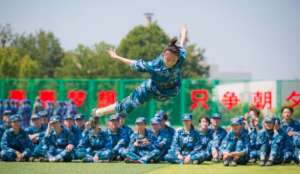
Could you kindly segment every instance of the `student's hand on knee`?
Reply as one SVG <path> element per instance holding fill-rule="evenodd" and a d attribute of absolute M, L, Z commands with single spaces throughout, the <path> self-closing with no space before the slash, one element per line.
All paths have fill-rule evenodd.
<path fill-rule="evenodd" d="M 96 162 L 100 159 L 99 158 L 97 154 L 93 157 L 93 161 Z"/>
<path fill-rule="evenodd" d="M 66 149 L 68 152 L 72 151 L 74 146 L 72 144 L 68 144 L 66 147 Z"/>
<path fill-rule="evenodd" d="M 178 154 L 177 157 L 179 160 L 184 160 L 184 157 L 180 154 Z"/>
<path fill-rule="evenodd" d="M 217 150 L 214 149 L 212 152 L 212 154 L 213 158 L 217 158 L 218 157 L 218 153 Z"/>
<path fill-rule="evenodd" d="M 191 159 L 190 160 L 190 156 L 186 156 L 188 157 L 185 157 L 184 162 L 184 164 L 189 164 Z"/>
<path fill-rule="evenodd" d="M 16 156 L 16 161 L 21 161 L 23 159 L 24 155 L 20 152 L 17 151 L 16 154 L 17 158 Z"/>

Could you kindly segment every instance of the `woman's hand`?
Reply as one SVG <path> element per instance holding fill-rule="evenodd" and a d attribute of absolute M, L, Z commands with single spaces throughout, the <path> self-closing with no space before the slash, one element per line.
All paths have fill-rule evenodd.
<path fill-rule="evenodd" d="M 128 65 L 130 65 L 134 63 L 134 60 L 133 60 L 119 56 L 114 50 L 110 49 L 107 51 L 111 58 L 114 59 L 118 60 Z"/>
<path fill-rule="evenodd" d="M 185 25 L 184 24 L 181 28 L 180 35 L 186 37 L 187 35 L 187 26 Z"/>
<path fill-rule="evenodd" d="M 188 31 L 186 25 L 184 25 L 181 27 L 180 34 L 180 40 L 179 40 L 181 48 L 182 47 L 184 47 L 188 39 L 187 38 L 187 33 Z"/>
<path fill-rule="evenodd" d="M 116 52 L 112 49 L 110 49 L 107 51 L 111 58 L 116 59 L 119 57 Z"/>

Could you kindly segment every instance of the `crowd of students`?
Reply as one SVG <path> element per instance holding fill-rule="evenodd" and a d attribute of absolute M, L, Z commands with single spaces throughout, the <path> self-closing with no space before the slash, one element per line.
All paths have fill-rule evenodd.
<path fill-rule="evenodd" d="M 7 99 L 0 101 L 0 113 L 1 117 L 0 126 L 0 160 L 5 161 L 46 161 L 53 162 L 79 160 L 85 162 L 99 162 L 122 161 L 129 163 L 152 163 L 165 162 L 181 164 L 200 164 L 206 161 L 223 162 L 225 166 L 235 166 L 241 164 L 258 164 L 262 166 L 269 166 L 277 164 L 293 163 L 300 164 L 300 123 L 293 118 L 293 108 L 286 106 L 282 107 L 280 117 L 269 115 L 261 115 L 259 110 L 251 106 L 248 112 L 240 116 L 236 116 L 231 119 L 230 125 L 225 126 L 220 124 L 222 113 L 215 113 L 209 116 L 199 116 L 198 124 L 194 125 L 192 119 L 193 115 L 189 113 L 182 115 L 182 126 L 176 129 L 172 128 L 168 121 L 168 114 L 162 110 L 158 111 L 148 123 L 143 116 L 137 118 L 133 129 L 125 124 L 125 116 L 121 114 L 115 114 L 110 116 L 104 128 L 99 126 L 99 117 L 90 117 L 87 121 L 87 116 L 77 112 L 76 104 L 69 102 L 47 103 L 43 105 L 41 101 L 37 100 L 32 104 L 28 99 L 20 102 Z"/>

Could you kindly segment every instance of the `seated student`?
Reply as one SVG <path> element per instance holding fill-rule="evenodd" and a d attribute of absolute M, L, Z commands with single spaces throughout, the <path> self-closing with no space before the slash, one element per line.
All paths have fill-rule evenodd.
<path fill-rule="evenodd" d="M 183 128 L 178 129 L 175 134 L 173 140 L 171 148 L 165 158 L 168 162 L 173 163 L 184 164 L 188 164 L 193 163 L 198 164 L 199 162 L 199 153 L 198 148 L 200 143 L 199 142 L 199 135 L 192 124 L 192 115 L 190 114 L 184 114 L 182 119 L 183 123 Z"/>
<path fill-rule="evenodd" d="M 131 135 L 130 140 L 129 146 L 127 150 L 125 162 L 132 163 L 143 163 L 143 164 L 151 162 L 155 160 L 159 154 L 159 150 L 157 148 L 157 141 L 155 137 L 152 133 L 151 131 L 146 129 L 146 121 L 144 117 L 138 117 L 135 122 L 136 126 L 135 127 L 135 132 Z"/>
<path fill-rule="evenodd" d="M 127 139 L 130 139 L 130 137 L 133 133 L 133 131 L 129 126 L 125 124 L 125 115 L 117 113 L 116 115 L 118 116 L 119 120 L 119 126 L 127 135 Z"/>
<path fill-rule="evenodd" d="M 171 146 L 172 140 L 172 138 L 169 133 L 166 129 L 162 129 L 161 126 L 161 122 L 160 118 L 156 117 L 154 117 L 151 119 L 151 123 L 152 131 L 153 135 L 156 137 L 158 145 L 158 148 L 160 152 L 158 158 L 154 160 L 157 162 L 165 159 L 164 158 L 164 157 L 167 153 Z"/>
<path fill-rule="evenodd" d="M 162 130 L 167 132 L 168 133 L 169 137 L 173 137 L 175 133 L 175 132 L 174 128 L 171 127 L 167 124 L 168 120 L 168 115 L 165 111 L 161 110 L 160 110 L 153 116 L 158 118 L 158 120 L 161 120 L 160 125 L 160 126 Z"/>
<path fill-rule="evenodd" d="M 47 128 L 49 122 L 49 118 L 52 116 L 49 117 L 46 111 L 42 110 L 43 111 L 39 111 L 37 114 L 40 116 L 41 120 L 43 126 Z"/>
<path fill-rule="evenodd" d="M 211 144 L 212 136 L 213 132 L 212 131 L 209 127 L 210 123 L 210 119 L 207 117 L 204 116 L 199 118 L 199 127 L 197 131 L 198 131 L 199 135 L 199 144 L 200 142 L 197 152 L 199 155 L 199 163 L 203 163 L 202 162 L 211 160 Z"/>
<path fill-rule="evenodd" d="M 82 133 L 84 131 L 85 127 L 85 122 L 84 115 L 82 114 L 76 114 L 75 117 L 75 125 L 81 132 Z"/>
<path fill-rule="evenodd" d="M 231 119 L 231 129 L 228 133 L 224 139 L 222 143 L 221 150 L 222 150 L 224 166 L 235 166 L 238 164 L 246 164 L 249 159 L 248 155 L 249 151 L 249 138 L 248 133 L 242 130 L 242 123 L 240 119 L 241 118 L 236 117 Z"/>
<path fill-rule="evenodd" d="M 44 115 L 47 115 L 47 118 L 51 118 L 54 114 L 55 109 L 54 102 L 50 101 L 46 101 L 46 105 L 44 111 L 46 114 Z"/>
<path fill-rule="evenodd" d="M 25 100 L 21 102 L 19 107 L 18 109 L 18 113 L 21 117 L 22 119 L 22 127 L 25 128 L 29 127 L 30 125 L 30 120 L 32 113 L 31 104 L 30 100 L 26 99 Z"/>
<path fill-rule="evenodd" d="M 66 129 L 67 129 L 73 134 L 74 142 L 73 142 L 75 147 L 77 147 L 78 144 L 82 137 L 82 135 L 81 131 L 74 123 L 74 119 L 72 115 L 70 114 L 64 116 L 64 122 L 63 122 Z"/>
<path fill-rule="evenodd" d="M 44 157 L 45 153 L 45 150 L 43 146 L 43 141 L 46 129 L 48 129 L 43 125 L 42 124 L 41 119 L 39 115 L 37 114 L 33 114 L 31 117 L 31 119 L 32 125 L 25 129 L 33 145 L 34 150 L 33 148 L 32 157 L 35 158 L 40 158 Z"/>
<path fill-rule="evenodd" d="M 12 114 L 13 113 L 9 110 L 5 110 L 3 113 L 3 114 L 0 121 L 1 121 L 0 124 L 1 126 L 2 124 L 2 128 L 4 132 L 5 130 L 10 128 L 11 124 L 10 123 L 10 117 Z"/>
<path fill-rule="evenodd" d="M 108 122 L 108 127 L 106 131 L 111 142 L 112 146 L 112 160 L 121 160 L 125 154 L 126 153 L 126 149 L 128 146 L 130 139 L 127 139 L 127 132 L 123 130 L 125 129 L 120 128 L 119 122 L 119 118 L 121 118 L 116 114 L 111 116 Z"/>
<path fill-rule="evenodd" d="M 269 116 L 265 116 L 263 125 L 263 129 L 258 133 L 257 142 L 260 148 L 260 153 L 259 151 L 260 159 L 260 165 L 263 166 L 270 166 L 274 164 L 278 164 L 282 162 L 283 160 L 283 156 L 282 152 L 280 148 L 283 144 L 283 138 L 281 134 L 274 130 L 274 127 L 275 121 L 274 117 Z"/>
<path fill-rule="evenodd" d="M 68 162 L 72 160 L 72 155 L 74 147 L 74 145 L 73 134 L 67 129 L 63 126 L 61 125 L 60 120 L 60 116 L 55 116 L 50 117 L 50 121 L 48 124 L 47 130 L 46 130 L 44 139 L 46 152 L 46 159 L 50 161 L 51 162 L 57 162 L 61 161 Z"/>
<path fill-rule="evenodd" d="M 274 117 L 274 130 L 275 134 L 279 134 L 276 136 L 280 136 L 282 139 L 282 141 L 283 143 L 279 145 L 280 153 L 283 157 L 283 159 L 282 163 L 290 163 L 292 161 L 293 157 L 294 144 L 293 143 L 287 134 L 282 128 L 281 126 L 281 122 L 279 117 Z"/>
<path fill-rule="evenodd" d="M 11 128 L 8 129 L 4 132 L 1 143 L 1 152 L 2 160 L 5 161 L 28 161 L 31 156 L 32 146 L 30 139 L 29 139 L 27 134 L 21 127 L 21 119 L 19 115 L 15 114 L 16 115 L 12 115 L 10 119 L 11 123 Z"/>
<path fill-rule="evenodd" d="M 256 162 L 259 158 L 259 148 L 256 143 L 257 137 L 258 132 L 262 129 L 262 127 L 259 122 L 259 118 L 260 112 L 255 106 L 250 107 L 248 114 L 247 112 L 246 114 L 246 118 L 249 118 L 249 123 L 246 124 L 245 127 L 248 131 L 249 139 L 249 163 L 256 163 Z"/>
<path fill-rule="evenodd" d="M 215 162 L 220 162 L 218 161 L 222 158 L 222 154 L 220 150 L 221 144 L 227 133 L 225 129 L 220 126 L 221 115 L 219 113 L 216 113 L 212 114 L 211 118 L 210 122 L 211 121 L 210 129 L 212 129 L 213 133 L 213 135 L 211 143 L 211 147 L 212 161 Z"/>
<path fill-rule="evenodd" d="M 108 136 L 106 132 L 101 129 L 98 123 L 97 119 L 95 119 L 91 118 L 90 124 L 91 128 L 85 133 L 78 146 L 77 151 L 79 150 L 81 154 L 81 155 L 78 156 L 79 159 L 83 159 L 84 162 L 99 162 L 110 161 L 112 158 L 112 146 L 111 141 Z"/>
<path fill-rule="evenodd" d="M 293 115 L 294 111 L 292 107 L 287 106 L 283 106 L 281 109 L 281 114 L 282 118 L 281 125 L 282 130 L 288 135 L 287 138 L 287 140 L 288 142 L 293 144 L 293 148 L 292 151 L 293 153 L 292 158 L 295 162 L 299 164 L 300 163 L 299 158 L 299 156 L 297 148 L 299 146 L 298 141 L 298 140 L 300 136 L 300 122 L 293 118 Z M 290 161 L 286 159 L 288 159 L 288 156 L 283 157 L 285 158 L 284 161 Z"/>
<path fill-rule="evenodd" d="M 1 144 L 1 140 L 3 135 L 6 130 L 10 128 L 10 119 L 11 111 L 7 110 L 3 111 L 3 112 L 1 116 L 0 123 L 0 144 Z M 0 155 L 0 160 L 1 158 L 1 153 Z M 1 150 L 1 146 L 0 147 L 0 152 Z"/>
<path fill-rule="evenodd" d="M 300 135 L 295 135 L 293 141 L 294 148 L 293 157 L 296 163 L 300 166 Z"/>

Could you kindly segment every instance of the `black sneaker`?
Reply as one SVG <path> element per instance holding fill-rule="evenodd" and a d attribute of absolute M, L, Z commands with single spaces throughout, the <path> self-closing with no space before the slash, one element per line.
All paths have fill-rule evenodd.
<path fill-rule="evenodd" d="M 263 160 L 262 159 L 259 163 L 260 166 L 265 166 L 265 161 Z"/>
<path fill-rule="evenodd" d="M 219 159 L 217 158 L 213 158 L 212 161 L 213 162 L 217 163 L 218 161 L 219 163 Z"/>
<path fill-rule="evenodd" d="M 256 159 L 254 158 L 253 158 L 249 160 L 249 163 L 253 164 L 256 163 Z"/>
<path fill-rule="evenodd" d="M 273 161 L 269 160 L 268 160 L 265 165 L 268 166 L 272 166 L 273 165 Z"/>
<path fill-rule="evenodd" d="M 49 162 L 49 159 L 47 158 L 42 158 L 41 157 L 40 162 Z"/>
<path fill-rule="evenodd" d="M 195 160 L 191 162 L 194 164 L 199 164 L 199 160 Z"/>
<path fill-rule="evenodd" d="M 224 162 L 224 166 L 229 166 L 229 160 L 224 160 L 223 164 Z"/>
<path fill-rule="evenodd" d="M 30 157 L 28 161 L 30 162 L 34 162 L 35 158 L 34 157 Z"/>
<path fill-rule="evenodd" d="M 233 167 L 237 166 L 237 162 L 235 160 L 231 160 L 229 164 L 229 165 Z"/>

